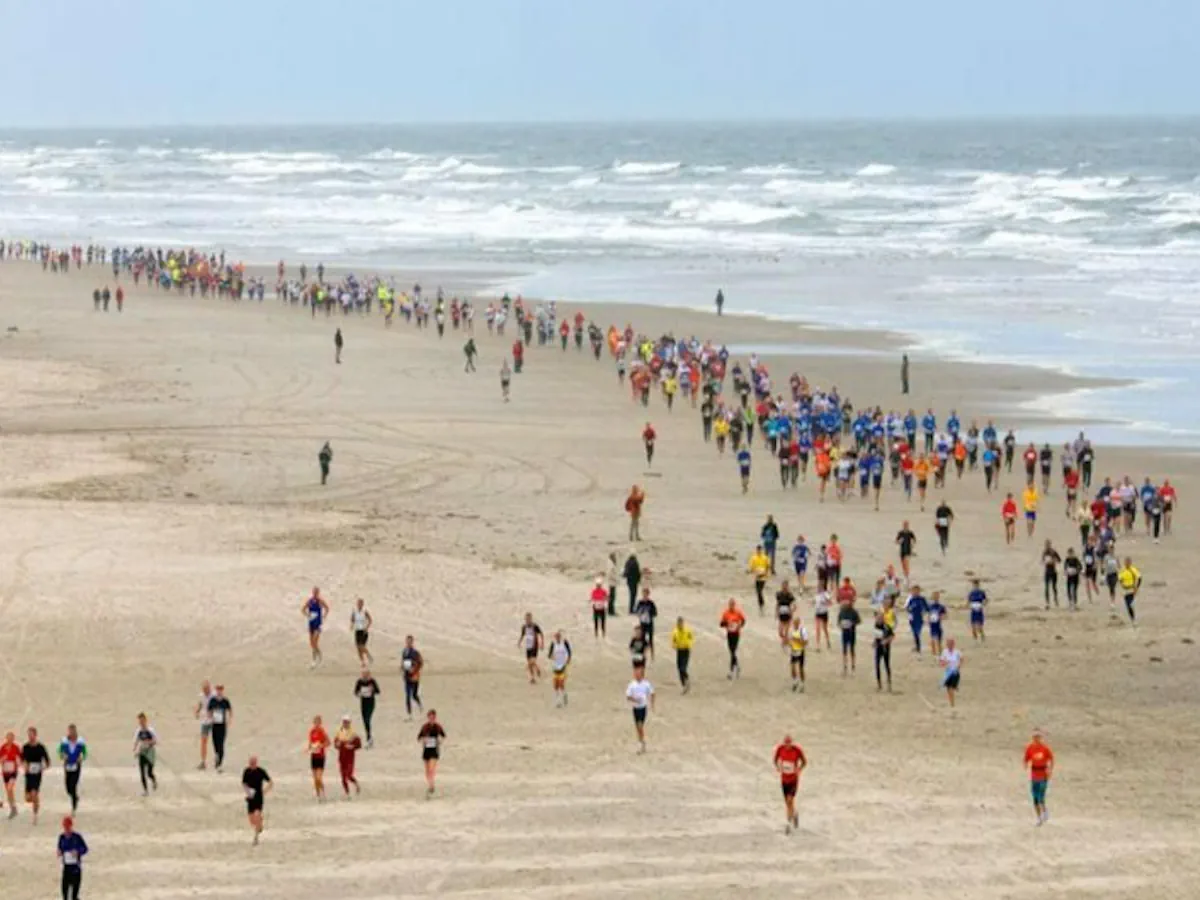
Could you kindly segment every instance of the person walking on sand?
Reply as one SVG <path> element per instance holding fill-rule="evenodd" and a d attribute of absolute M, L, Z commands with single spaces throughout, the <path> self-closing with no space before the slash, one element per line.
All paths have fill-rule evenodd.
<path fill-rule="evenodd" d="M 473 337 L 467 339 L 463 349 L 465 360 L 464 373 L 472 373 L 476 372 L 475 358 L 477 357 L 478 353 Z"/>
<path fill-rule="evenodd" d="M 353 731 L 351 715 L 347 714 L 342 717 L 340 727 L 333 740 L 333 745 L 338 754 L 339 772 L 345 799 L 350 799 L 350 784 L 354 785 L 356 795 L 362 791 L 355 775 L 355 766 L 356 754 L 363 746 L 361 738 Z"/>
<path fill-rule="evenodd" d="M 542 675 L 537 659 L 544 645 L 544 635 L 539 625 L 534 622 L 532 613 L 526 612 L 520 631 L 517 645 L 524 650 L 526 658 L 526 666 L 530 684 L 534 684 Z"/>
<path fill-rule="evenodd" d="M 358 698 L 358 712 L 363 721 L 363 728 L 367 734 L 367 750 L 375 745 L 375 740 L 371 735 L 371 720 L 375 718 L 375 699 L 380 695 L 379 684 L 371 675 L 371 670 L 363 666 L 362 674 L 354 684 L 354 696 Z"/>
<path fill-rule="evenodd" d="M 727 675 L 728 681 L 740 676 L 740 664 L 738 656 L 738 649 L 741 633 L 746 623 L 745 615 L 738 606 L 734 598 L 730 598 L 727 607 L 723 612 L 719 621 L 719 627 L 725 632 L 727 646 L 729 654 L 729 671 Z"/>
<path fill-rule="evenodd" d="M 213 690 L 209 681 L 205 679 L 202 683 L 201 695 L 194 711 L 194 716 L 200 723 L 200 762 L 197 768 L 203 771 L 207 766 L 207 754 L 209 738 L 212 731 L 212 721 L 208 706 L 210 700 L 213 695 Z"/>
<path fill-rule="evenodd" d="M 569 700 L 566 687 L 569 666 L 573 656 L 571 646 L 561 630 L 555 632 L 549 644 L 547 655 L 550 661 L 552 677 L 552 686 L 556 708 L 564 708 L 569 705 Z"/>
<path fill-rule="evenodd" d="M 57 839 L 57 855 L 62 866 L 61 881 L 61 892 L 62 900 L 79 900 L 82 877 L 82 859 L 90 850 L 82 835 L 75 831 L 72 816 L 66 816 L 62 821 L 62 832 Z"/>
<path fill-rule="evenodd" d="M 319 452 L 318 459 L 320 472 L 321 484 L 326 485 L 329 476 L 333 454 L 330 442 L 326 441 Z"/>
<path fill-rule="evenodd" d="M 323 725 L 321 716 L 317 715 L 313 719 L 308 735 L 307 747 L 310 759 L 310 768 L 315 798 L 322 803 L 326 798 L 324 783 L 324 775 L 327 749 L 331 743 L 326 730 Z"/>
<path fill-rule="evenodd" d="M 715 300 L 716 310 L 718 316 L 723 316 L 723 309 L 725 301 L 724 295 L 722 289 L 718 289 Z"/>
<path fill-rule="evenodd" d="M 624 507 L 630 518 L 629 541 L 640 541 L 640 520 L 645 500 L 646 494 L 638 484 L 633 485 L 625 502 Z"/>
<path fill-rule="evenodd" d="M 78 788 L 83 763 L 88 759 L 88 750 L 86 742 L 80 737 L 75 724 L 70 724 L 67 729 L 67 733 L 58 746 L 58 755 L 64 770 L 65 790 L 71 803 L 72 815 L 77 811 L 79 799 Z"/>
<path fill-rule="evenodd" d="M 636 552 L 632 550 L 623 567 L 623 574 L 629 594 L 629 615 L 634 615 L 638 596 L 638 590 L 642 577 L 642 570 Z"/>
<path fill-rule="evenodd" d="M 1039 827 L 1049 820 L 1046 798 L 1048 783 L 1054 772 L 1054 754 L 1045 742 L 1041 730 L 1034 730 L 1030 742 L 1025 748 L 1023 760 L 1024 766 L 1029 771 L 1032 800 L 1036 818 L 1036 823 Z"/>
<path fill-rule="evenodd" d="M 211 735 L 214 754 L 214 767 L 218 773 L 222 771 L 228 729 L 232 726 L 233 715 L 231 701 L 224 695 L 224 688 L 223 684 L 217 684 L 207 704 L 208 715 L 212 722 Z"/>
<path fill-rule="evenodd" d="M 956 646 L 955 638 L 947 638 L 946 643 L 946 648 L 941 655 L 939 662 L 944 672 L 942 684 L 946 691 L 950 707 L 954 709 L 956 696 L 960 683 L 963 656 Z"/>
<path fill-rule="evenodd" d="M 642 438 L 647 465 L 651 468 L 655 448 L 655 444 L 657 435 L 652 423 L 646 422 L 645 426 L 642 433 Z"/>
<path fill-rule="evenodd" d="M 601 576 L 596 578 L 589 599 L 592 615 L 594 638 L 599 639 L 607 636 L 606 625 L 609 597 L 609 593 L 604 586 L 604 578 Z"/>
<path fill-rule="evenodd" d="M 334 337 L 335 353 L 335 364 L 341 364 L 342 360 L 342 353 L 344 345 L 344 339 L 340 328 L 337 328 Z"/>
<path fill-rule="evenodd" d="M 401 653 L 401 667 L 404 684 L 406 714 L 407 720 L 411 721 L 414 705 L 418 711 L 423 710 L 420 694 L 420 681 L 425 663 L 422 654 L 415 648 L 414 637 L 406 634 L 405 645 Z"/>
<path fill-rule="evenodd" d="M 440 758 L 440 752 L 446 740 L 446 733 L 437 718 L 436 710 L 431 709 L 427 714 L 426 721 L 422 726 L 418 733 L 417 739 L 422 748 L 422 757 L 427 788 L 426 793 L 427 799 L 432 798 L 436 788 L 435 780 Z"/>
<path fill-rule="evenodd" d="M 1142 576 L 1139 570 L 1134 566 L 1130 557 L 1125 557 L 1124 564 L 1117 574 L 1117 579 L 1121 587 L 1124 597 L 1124 602 L 1130 622 L 1136 626 L 1134 604 L 1142 583 Z"/>
<path fill-rule="evenodd" d="M 908 395 L 910 386 L 909 377 L 909 358 L 907 352 L 902 355 L 900 378 L 901 382 L 901 389 L 902 395 Z"/>
<path fill-rule="evenodd" d="M 786 817 L 785 834 L 791 834 L 794 829 L 798 827 L 798 816 L 795 809 L 795 800 L 801 774 L 807 765 L 808 761 L 801 747 L 793 742 L 793 737 L 789 733 L 776 748 L 773 757 L 774 766 L 781 779 L 781 785 L 785 806 Z"/>
<path fill-rule="evenodd" d="M 50 757 L 44 745 L 39 741 L 37 729 L 30 726 L 27 731 L 27 742 L 21 747 L 21 758 L 24 771 L 24 788 L 25 800 L 32 810 L 32 824 L 36 825 L 41 806 L 40 791 L 44 771 L 50 766 Z"/>
<path fill-rule="evenodd" d="M 15 784 L 22 758 L 22 747 L 16 743 L 14 732 L 6 732 L 4 742 L 0 746 L 0 771 L 2 775 L 5 798 L 9 806 L 9 819 L 16 817 L 18 813 L 17 805 L 15 799 Z"/>
<path fill-rule="evenodd" d="M 137 717 L 137 727 L 134 738 L 133 753 L 137 759 L 143 797 L 148 796 L 151 786 L 156 791 L 158 787 L 154 769 L 156 759 L 157 737 L 156 731 L 149 723 L 145 713 L 139 713 Z"/>

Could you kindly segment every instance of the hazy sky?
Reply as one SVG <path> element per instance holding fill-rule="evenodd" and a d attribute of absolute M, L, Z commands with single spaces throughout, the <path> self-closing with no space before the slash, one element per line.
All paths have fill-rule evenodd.
<path fill-rule="evenodd" d="M 0 0 L 0 126 L 248 123 L 777 118 L 1042 114 L 1168 114 L 1200 112 L 1200 0 L 603 0 L 142 0 Z"/>

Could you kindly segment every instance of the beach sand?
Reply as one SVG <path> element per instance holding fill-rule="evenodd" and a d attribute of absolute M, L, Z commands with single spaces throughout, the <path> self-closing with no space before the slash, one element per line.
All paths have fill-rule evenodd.
<path fill-rule="evenodd" d="M 1171 477 L 1182 495 L 1176 534 L 1157 546 L 1140 536 L 1121 543 L 1146 575 L 1138 630 L 1109 617 L 1107 599 L 1073 614 L 1041 609 L 1040 539 L 1078 543 L 1057 489 L 1046 500 L 1037 538 L 1004 547 L 997 497 L 985 495 L 980 474 L 946 488 L 957 518 L 950 555 L 938 557 L 931 518 L 888 490 L 878 514 L 862 501 L 818 505 L 812 483 L 783 493 L 773 460 L 759 448 L 752 491 L 742 496 L 733 461 L 702 442 L 698 413 L 653 399 L 648 414 L 619 387 L 610 358 L 532 347 L 509 404 L 501 404 L 497 369 L 514 336 L 490 338 L 479 315 L 480 372 L 463 374 L 462 338 L 356 317 L 312 320 L 302 309 L 131 291 L 124 314 L 92 312 L 90 294 L 102 270 L 53 277 L 30 264 L 0 264 L 0 454 L 5 539 L 0 544 L 0 714 L 5 729 L 37 724 L 51 752 L 71 721 L 90 744 L 77 826 L 91 843 L 82 892 L 91 900 L 330 896 L 724 897 L 741 896 L 1194 897 L 1200 876 L 1195 827 L 1200 781 L 1187 773 L 1200 731 L 1193 598 L 1197 464 L 1189 457 L 1098 447 L 1098 474 Z M 865 591 L 894 555 L 893 535 L 908 517 L 920 539 L 913 573 L 924 589 L 946 591 L 966 661 L 957 713 L 949 712 L 931 656 L 914 657 L 903 624 L 894 651 L 895 695 L 875 693 L 868 634 L 861 635 L 858 673 L 843 680 L 836 652 L 810 652 L 807 693 L 792 694 L 772 617 L 758 618 L 744 563 L 768 512 L 780 522 L 784 549 L 801 532 L 814 544 L 839 533 L 848 571 Z M 830 332 L 742 317 L 616 306 L 588 308 L 595 321 L 795 350 L 770 354 L 777 384 L 794 369 L 849 393 L 856 404 L 899 405 L 897 344 L 887 335 Z M 640 555 L 661 613 L 648 753 L 638 757 L 626 701 L 628 616 L 615 618 L 606 642 L 592 638 L 587 594 L 609 551 L 628 554 L 623 498 L 635 481 L 648 490 Z M 375 748 L 358 757 L 362 795 L 344 803 L 331 767 L 329 804 L 313 802 L 304 740 L 311 717 L 357 713 L 349 609 L 360 595 L 374 615 L 374 672 L 382 687 Z M 1042 370 L 948 363 L 913 357 L 914 405 L 1027 426 L 1016 405 L 1044 392 L 1073 390 L 1080 383 Z M 54 834 L 67 806 L 58 765 L 46 777 L 42 822 L 0 821 L 0 863 L 6 900 L 57 896 Z M 425 800 L 415 723 L 404 721 L 397 651 L 410 632 L 428 661 L 423 691 L 449 733 L 436 799 Z M 527 609 L 548 633 L 564 628 L 575 649 L 568 710 L 554 709 L 549 684 L 528 685 L 516 637 Z M 224 681 L 235 711 L 225 775 L 199 771 L 193 709 L 203 677 Z M 1020 755 L 1033 727 L 1044 727 L 1057 757 L 1049 826 L 1035 829 Z M 786 838 L 772 749 L 789 731 L 810 755 L 799 798 L 800 832 Z M 262 846 L 251 848 L 238 774 L 253 753 L 275 779 Z M 142 800 L 131 750 L 136 713 L 145 710 L 160 736 L 159 791 Z M 731 594 L 748 609 L 741 681 L 729 683 L 717 616 Z M 310 671 L 301 601 L 318 584 L 332 605 L 323 667 Z M 666 634 L 678 614 L 696 628 L 692 694 L 680 697 Z M 992 599 L 987 646 L 971 644 L 962 603 L 970 575 L 981 576 Z M 639 436 L 648 415 L 660 434 L 654 472 L 646 473 Z M 336 452 L 329 486 L 319 485 L 316 452 L 326 439 Z M 334 327 L 346 334 L 345 364 L 333 365 Z"/>

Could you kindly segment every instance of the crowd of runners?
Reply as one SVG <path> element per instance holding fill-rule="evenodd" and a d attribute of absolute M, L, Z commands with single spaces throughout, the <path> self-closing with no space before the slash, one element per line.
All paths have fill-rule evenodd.
<path fill-rule="evenodd" d="M 1178 494 L 1168 480 L 1094 479 L 1095 449 L 1082 433 L 1056 453 L 1049 444 L 1019 446 L 1015 432 L 948 413 L 855 406 L 834 387 L 822 388 L 796 372 L 777 386 L 764 362 L 752 354 L 744 364 L 712 341 L 638 335 L 631 326 L 602 328 L 581 313 L 560 318 L 557 305 L 504 297 L 484 307 L 487 334 L 512 343 L 499 367 L 503 400 L 509 401 L 513 376 L 525 370 L 527 348 L 586 351 L 599 361 L 607 354 L 635 403 L 647 410 L 656 393 L 668 415 L 679 405 L 698 414 L 700 439 L 734 460 L 744 494 L 754 486 L 754 455 L 764 453 L 777 462 L 780 489 L 786 493 L 812 482 L 819 502 L 861 503 L 878 513 L 885 489 L 921 515 L 930 503 L 938 554 L 951 553 L 954 511 L 944 497 L 952 481 L 981 476 L 987 492 L 1000 491 L 1001 473 L 1024 472 L 1020 498 L 1006 492 L 999 508 L 1003 540 L 1015 544 L 1022 519 L 1027 540 L 1036 540 L 1038 518 L 1051 495 L 1061 491 L 1061 511 L 1079 528 L 1080 546 L 1060 553 L 1050 540 L 1043 541 L 1038 562 L 1046 607 L 1057 604 L 1061 570 L 1068 609 L 1080 609 L 1080 584 L 1086 602 L 1107 596 L 1114 616 L 1119 595 L 1131 624 L 1143 579 L 1130 554 L 1118 550 L 1118 543 L 1141 532 L 1155 542 L 1170 534 Z M 906 618 L 916 661 L 929 652 L 948 706 L 955 706 L 966 657 L 950 630 L 961 621 L 974 644 L 984 646 L 989 598 L 978 578 L 954 590 L 924 590 L 912 566 L 921 540 L 908 518 L 899 522 L 892 564 L 858 586 L 838 535 L 810 543 L 802 534 L 786 544 L 776 518 L 767 515 L 745 567 L 757 609 L 779 644 L 779 675 L 799 694 L 810 685 L 810 651 L 838 654 L 841 678 L 855 676 L 860 628 L 868 627 L 876 691 L 892 691 L 894 641 Z M 168 291 L 263 301 L 264 281 L 222 254 L 90 246 L 58 249 L 26 242 L 0 241 L 0 259 L 38 260 L 48 272 L 111 264 L 114 292 L 107 284 L 92 295 L 96 310 L 125 304 L 124 281 Z M 468 373 L 475 370 L 475 304 L 437 291 L 399 290 L 393 277 L 343 275 L 327 283 L 323 264 L 291 273 L 283 261 L 277 265 L 276 301 L 318 315 L 381 315 L 389 327 L 394 319 L 463 335 Z M 624 687 L 639 754 L 648 750 L 647 728 L 658 694 L 648 675 L 654 665 L 658 618 L 674 621 L 668 636 L 681 693 L 691 692 L 696 635 L 686 618 L 660 612 L 635 549 L 622 564 L 615 552 L 587 596 L 596 640 L 606 640 L 622 580 L 629 592 L 631 678 Z M 374 619 L 359 598 L 348 613 L 359 673 L 352 694 L 359 702 L 360 737 L 352 714 L 341 715 L 332 737 L 318 714 L 304 727 L 314 798 L 325 801 L 326 755 L 336 753 L 343 797 L 357 796 L 356 755 L 374 746 L 372 723 L 381 694 L 368 644 Z M 425 661 L 409 635 L 399 656 L 406 718 L 423 717 L 416 734 L 428 796 L 433 797 L 446 734 L 434 710 L 425 711 L 420 691 Z M 517 642 L 530 684 L 539 684 L 548 666 L 555 708 L 568 709 L 567 680 L 576 650 L 561 629 L 547 636 L 531 613 L 520 623 Z M 17 815 L 15 784 L 22 775 L 25 801 L 35 824 L 41 807 L 42 780 L 53 759 L 32 726 L 22 746 L 10 732 L 0 747 L 0 763 L 10 818 Z M 198 768 L 223 770 L 234 709 L 222 685 L 205 682 L 194 710 L 200 728 Z M 712 621 L 725 639 L 729 681 L 740 679 L 746 650 L 740 641 L 751 623 L 736 597 L 714 605 Z M 88 745 L 71 724 L 55 750 L 72 816 L 78 811 Z M 774 750 L 789 832 L 797 826 L 796 789 L 809 760 L 789 734 Z M 1037 825 L 1047 821 L 1046 785 L 1053 772 L 1053 755 L 1038 732 L 1025 750 Z M 253 754 L 241 774 L 254 844 L 263 832 L 265 799 L 274 782 Z M 159 789 L 154 768 L 158 735 L 144 714 L 138 714 L 133 746 L 141 790 L 147 795 Z M 321 637 L 330 618 L 331 607 L 316 587 L 302 603 L 313 669 L 323 664 Z M 59 844 L 65 896 L 79 890 L 81 860 L 87 846 L 67 818 Z M 631 542 L 640 541 L 645 492 L 635 484 L 626 500 Z M 660 445 L 657 428 L 648 420 L 641 429 L 641 453 L 652 468 Z M 327 443 L 320 453 L 321 481 L 327 480 L 333 452 Z M 338 364 L 345 348 L 339 330 L 334 344 Z M 811 629 L 801 612 L 809 604 Z"/>

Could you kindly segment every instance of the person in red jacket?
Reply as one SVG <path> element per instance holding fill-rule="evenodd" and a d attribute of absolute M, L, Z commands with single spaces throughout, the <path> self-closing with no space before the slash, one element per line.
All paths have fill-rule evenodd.
<path fill-rule="evenodd" d="M 350 796 L 349 785 L 353 783 L 356 793 L 360 793 L 361 789 L 354 773 L 356 753 L 362 746 L 362 741 L 353 730 L 351 716 L 347 714 L 343 716 L 341 726 L 336 735 L 333 742 L 338 753 L 339 771 L 344 792 L 346 797 Z"/>
<path fill-rule="evenodd" d="M 1017 516 L 1017 507 L 1012 492 L 1006 494 L 1006 498 L 1002 506 L 1001 512 L 1004 525 L 1006 544 L 1012 544 L 1015 539 L 1015 524 Z"/>
<path fill-rule="evenodd" d="M 785 735 L 781 743 L 776 747 L 774 755 L 774 765 L 781 778 L 781 786 L 784 799 L 787 819 L 785 833 L 790 834 L 798 825 L 798 816 L 795 810 L 795 800 L 801 772 L 807 765 L 807 759 L 801 747 L 794 743 L 791 735 Z"/>
<path fill-rule="evenodd" d="M 651 423 L 647 422 L 642 433 L 642 437 L 648 466 L 651 466 L 654 453 L 656 437 L 656 432 Z"/>

